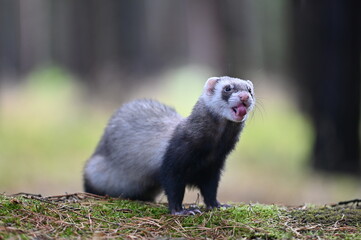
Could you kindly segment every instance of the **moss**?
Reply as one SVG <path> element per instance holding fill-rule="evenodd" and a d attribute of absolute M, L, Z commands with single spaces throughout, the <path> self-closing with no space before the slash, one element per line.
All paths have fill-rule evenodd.
<path fill-rule="evenodd" d="M 244 238 L 249 239 L 304 239 L 311 238 L 340 239 L 356 239 L 361 229 L 360 209 L 321 207 L 312 206 L 300 209 L 282 207 L 273 205 L 251 204 L 240 204 L 230 208 L 207 211 L 195 216 L 173 216 L 169 214 L 165 204 L 155 204 L 115 199 L 82 197 L 76 194 L 73 202 L 66 199 L 50 200 L 46 198 L 39 198 L 31 199 L 21 196 L 13 198 L 0 195 L 0 239 L 15 237 L 20 239 L 41 238 L 177 238 L 208 238 L 217 239 L 221 238 L 234 239 Z"/>
<path fill-rule="evenodd" d="M 322 207 L 313 206 L 302 209 L 294 209 L 287 212 L 294 222 L 294 225 L 298 228 L 300 233 L 304 236 L 311 238 L 340 239 L 361 239 L 360 235 L 361 229 L 361 209 L 346 207 L 328 207 L 330 206 Z"/>
<path fill-rule="evenodd" d="M 309 223 L 313 223 L 327 225 L 331 225 L 335 224 L 343 226 L 354 226 L 358 227 L 361 223 L 361 209 L 351 208 L 338 208 L 324 207 L 320 208 L 314 207 L 313 208 L 309 208 L 302 210 L 295 210 L 290 213 L 292 217 L 305 224 Z"/>

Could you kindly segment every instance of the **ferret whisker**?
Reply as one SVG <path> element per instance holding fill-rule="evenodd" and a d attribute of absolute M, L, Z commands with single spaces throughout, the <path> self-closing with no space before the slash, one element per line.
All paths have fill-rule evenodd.
<path fill-rule="evenodd" d="M 256 111 L 254 113 L 256 116 L 256 113 L 260 113 L 257 115 L 260 115 L 263 122 L 264 120 L 264 109 L 262 107 L 258 106 L 256 106 Z"/>

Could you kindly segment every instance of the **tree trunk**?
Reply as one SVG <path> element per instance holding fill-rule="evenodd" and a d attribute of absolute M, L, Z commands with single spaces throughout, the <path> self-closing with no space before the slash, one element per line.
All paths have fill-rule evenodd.
<path fill-rule="evenodd" d="M 313 153 L 313 165 L 316 169 L 331 172 L 342 172 L 357 175 L 361 175 L 360 160 L 360 143 L 359 139 L 360 109 L 360 11 L 361 4 L 360 0 L 346 1 L 330 0 L 318 1 L 307 0 L 303 1 L 294 1 L 293 9 L 294 25 L 294 59 L 296 74 L 296 79 L 302 91 L 300 102 L 306 110 L 310 111 L 315 129 L 315 139 Z"/>

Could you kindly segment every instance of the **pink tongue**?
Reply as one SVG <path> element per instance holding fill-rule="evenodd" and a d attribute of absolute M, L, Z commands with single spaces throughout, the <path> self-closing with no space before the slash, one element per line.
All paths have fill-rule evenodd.
<path fill-rule="evenodd" d="M 243 105 L 241 105 L 237 107 L 236 110 L 236 115 L 240 117 L 242 117 L 246 115 L 247 113 L 247 108 Z"/>

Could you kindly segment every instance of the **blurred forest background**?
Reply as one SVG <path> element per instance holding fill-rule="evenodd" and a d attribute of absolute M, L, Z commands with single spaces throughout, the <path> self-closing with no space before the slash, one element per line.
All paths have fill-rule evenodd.
<path fill-rule="evenodd" d="M 360 134 L 360 1 L 313 0 L 221 0 L 174 1 L 90 0 L 0 0 L 0 191 L 5 193 L 30 192 L 47 195 L 82 191 L 82 168 L 86 160 L 92 153 L 112 112 L 124 102 L 141 97 L 154 98 L 174 107 L 184 116 L 188 115 L 201 92 L 207 77 L 227 75 L 252 80 L 255 85 L 257 108 L 249 120 L 236 149 L 229 157 L 219 192 L 221 201 L 297 204 L 307 203 L 327 203 L 361 197 Z M 196 201 L 196 191 L 187 194 L 187 202 Z"/>

